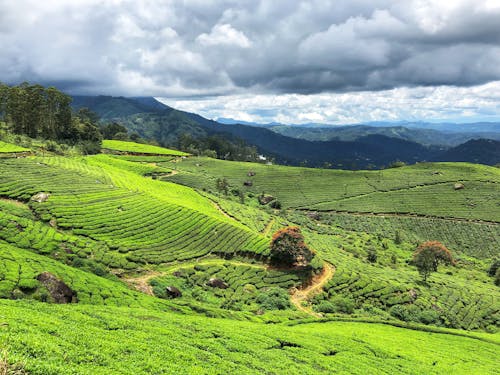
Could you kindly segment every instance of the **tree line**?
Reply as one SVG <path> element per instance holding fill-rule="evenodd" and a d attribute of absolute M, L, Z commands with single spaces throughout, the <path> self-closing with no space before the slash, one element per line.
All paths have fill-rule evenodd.
<path fill-rule="evenodd" d="M 85 143 L 94 144 L 100 148 L 102 137 L 97 123 L 98 117 L 87 109 L 82 109 L 77 112 L 73 112 L 71 106 L 72 98 L 53 87 L 46 87 L 36 84 L 32 85 L 26 82 L 16 86 L 9 86 L 0 82 L 0 120 L 6 123 L 9 131 L 15 134 L 24 135 L 33 138 L 41 138 L 70 144 Z"/>

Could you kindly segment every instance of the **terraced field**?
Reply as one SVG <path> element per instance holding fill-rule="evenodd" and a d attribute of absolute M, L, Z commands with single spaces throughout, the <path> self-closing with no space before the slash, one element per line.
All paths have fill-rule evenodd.
<path fill-rule="evenodd" d="M 0 347 L 0 365 L 32 374 L 197 373 L 280 373 L 295 374 L 338 373 L 426 373 L 496 373 L 500 319 L 499 290 L 487 272 L 498 252 L 500 234 L 497 203 L 500 178 L 498 169 L 461 163 L 424 164 L 381 171 L 346 171 L 316 170 L 157 155 L 100 155 L 84 157 L 34 157 L 0 160 Z M 323 259 L 335 267 L 335 275 L 296 308 L 289 299 L 294 289 L 314 279 L 296 270 L 271 268 L 266 263 L 271 235 L 280 227 L 299 224 L 309 246 L 316 251 L 314 270 L 321 270 Z M 442 240 L 457 258 L 456 267 L 440 267 L 425 284 L 409 261 L 417 243 L 431 239 Z M 47 291 L 36 278 L 43 272 L 51 272 L 76 292 L 78 302 L 65 306 L 47 304 Z M 263 192 L 275 196 L 282 204 L 282 210 L 258 204 L 257 196 Z M 214 187 L 218 178 L 226 178 L 230 185 L 226 195 Z M 462 182 L 466 188 L 454 191 L 455 182 Z M 171 295 L 173 286 L 183 295 Z"/>
<path fill-rule="evenodd" d="M 158 155 L 181 156 L 185 156 L 190 155 L 184 152 L 179 151 L 151 145 L 125 141 L 111 140 L 103 140 L 102 144 L 102 148 L 106 150 L 134 154 L 147 154 Z"/>
<path fill-rule="evenodd" d="M 405 213 L 427 216 L 452 217 L 477 220 L 500 221 L 500 203 L 499 199 L 500 169 L 492 167 L 462 163 L 422 163 L 410 166 L 377 171 L 344 171 L 276 166 L 223 161 L 205 158 L 191 158 L 175 164 L 175 169 L 179 172 L 167 179 L 189 186 L 214 192 L 217 178 L 226 178 L 231 187 L 257 195 L 264 192 L 277 198 L 284 208 L 296 208 L 335 211 Z M 454 183 L 463 183 L 465 188 L 461 190 L 454 190 Z M 245 186 L 244 181 L 252 181 L 252 186 Z M 254 172 L 254 176 L 249 177 L 247 172 Z"/>
<path fill-rule="evenodd" d="M 411 256 L 411 248 L 407 251 L 392 244 L 378 253 L 379 262 L 375 264 L 366 261 L 366 249 L 376 246 L 375 240 L 369 236 L 353 235 L 346 241 L 337 241 L 329 235 L 306 232 L 308 241 L 320 253 L 323 258 L 336 266 L 335 276 L 325 287 L 324 293 L 317 296 L 313 302 L 314 308 L 324 313 L 357 313 L 384 316 L 384 312 L 403 320 L 435 324 L 467 329 L 488 328 L 493 329 L 500 324 L 500 300 L 498 296 L 498 287 L 492 284 L 488 277 L 477 273 L 465 261 L 462 267 L 442 267 L 439 273 L 433 275 L 428 285 L 422 284 L 416 271 L 411 271 L 403 265 Z"/>
<path fill-rule="evenodd" d="M 103 256 L 102 263 L 114 268 L 129 268 L 148 263 L 156 264 L 199 257 L 211 252 L 224 254 L 247 253 L 253 255 L 265 255 L 267 251 L 267 240 L 242 226 L 237 222 L 223 216 L 205 199 L 191 190 L 180 186 L 153 181 L 129 170 L 116 167 L 114 159 L 104 156 L 86 160 L 56 158 L 8 160 L 4 162 L 0 171 L 0 195 L 13 199 L 27 201 L 34 195 L 41 192 L 51 193 L 46 202 L 37 203 L 31 200 L 30 205 L 38 217 L 71 234 L 103 242 L 112 250 Z M 119 160 L 121 164 L 136 164 Z M 144 166 L 138 165 L 142 172 Z M 109 159 L 112 163 L 106 164 Z"/>
<path fill-rule="evenodd" d="M 399 215 L 365 215 L 341 213 L 321 213 L 319 216 L 322 223 L 335 226 L 348 231 L 355 231 L 375 234 L 394 239 L 399 236 L 401 240 L 414 243 L 422 243 L 429 239 L 440 241 L 456 253 L 483 259 L 491 258 L 496 256 L 500 247 L 500 225 L 496 223 L 473 222 L 458 220 L 445 220 L 437 218 L 415 217 Z"/>
<path fill-rule="evenodd" d="M 162 298 L 168 298 L 166 287 L 173 286 L 177 288 L 183 293 L 183 298 L 192 298 L 197 301 L 202 302 L 225 309 L 241 311 L 250 311 L 261 314 L 266 310 L 285 310 L 290 308 L 288 289 L 301 285 L 307 279 L 307 275 L 299 272 L 291 272 L 283 270 L 275 270 L 266 268 L 261 264 L 252 264 L 241 262 L 216 260 L 203 262 L 193 265 L 179 265 L 160 276 L 150 280 L 155 295 Z M 217 279 L 223 282 L 222 286 L 210 286 L 210 280 Z"/>

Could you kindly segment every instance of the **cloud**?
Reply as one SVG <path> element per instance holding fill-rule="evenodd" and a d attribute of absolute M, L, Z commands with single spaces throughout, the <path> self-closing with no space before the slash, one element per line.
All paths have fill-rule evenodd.
<path fill-rule="evenodd" d="M 370 92 L 364 91 L 347 93 L 297 94 L 288 94 L 274 95 L 270 94 L 248 95 L 249 94 L 194 99 L 184 98 L 173 99 L 157 98 L 168 105 L 191 112 L 195 112 L 212 119 L 227 118 L 260 123 L 280 122 L 287 124 L 320 123 L 338 125 L 370 122 L 375 121 L 397 121 L 402 119 L 410 121 L 449 121 L 464 122 L 487 121 L 500 121 L 500 80 L 483 85 L 458 88 L 449 86 L 404 88 Z M 249 109 L 242 112 L 242 108 Z"/>
<path fill-rule="evenodd" d="M 356 92 L 365 93 L 404 88 L 414 88 L 413 93 L 422 93 L 421 87 L 449 86 L 453 88 L 477 86 L 500 80 L 500 8 L 495 0 L 458 0 L 454 1 L 422 0 L 300 0 L 278 1 L 256 0 L 251 2 L 232 0 L 211 1 L 193 0 L 186 1 L 162 0 L 135 1 L 129 0 L 77 0 L 69 2 L 57 1 L 16 0 L 0 2 L 0 80 L 9 83 L 17 83 L 25 80 L 58 85 L 72 93 L 86 94 L 149 95 L 169 97 L 240 96 L 257 94 L 272 97 L 283 94 L 315 95 Z M 330 117 L 318 112 L 310 112 L 309 118 Z"/>
<path fill-rule="evenodd" d="M 243 48 L 248 48 L 252 45 L 250 41 L 245 34 L 240 31 L 236 30 L 229 24 L 221 24 L 223 25 L 216 24 L 212 29 L 210 34 L 202 33 L 195 39 L 204 46 L 211 46 L 222 45 L 235 46 Z"/>

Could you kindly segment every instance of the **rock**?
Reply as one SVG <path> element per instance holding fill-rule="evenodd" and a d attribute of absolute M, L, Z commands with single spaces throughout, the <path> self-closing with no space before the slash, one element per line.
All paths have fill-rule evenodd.
<path fill-rule="evenodd" d="M 412 302 L 416 300 L 418 296 L 418 294 L 416 290 L 414 289 L 410 289 L 408 292 L 409 295 Z"/>
<path fill-rule="evenodd" d="M 223 289 L 227 289 L 228 287 L 228 286 L 222 279 L 216 278 L 210 278 L 208 282 L 207 281 L 207 285 L 211 287 Z"/>
<path fill-rule="evenodd" d="M 47 201 L 50 196 L 50 193 L 40 192 L 31 197 L 31 200 L 36 202 L 41 203 Z"/>
<path fill-rule="evenodd" d="M 460 190 L 465 188 L 464 184 L 460 183 L 455 183 L 454 186 L 454 190 Z"/>
<path fill-rule="evenodd" d="M 48 272 L 44 272 L 39 274 L 36 279 L 47 288 L 48 291 L 55 302 L 58 303 L 64 304 L 66 303 L 77 302 L 76 293 L 67 285 L 63 281 L 59 279 L 54 275 Z"/>
<path fill-rule="evenodd" d="M 307 216 L 310 218 L 314 220 L 320 220 L 321 218 L 320 214 L 318 212 L 314 211 L 313 212 L 309 212 L 308 211 Z"/>
<path fill-rule="evenodd" d="M 276 198 L 270 195 L 266 194 L 263 194 L 258 197 L 259 202 L 261 205 L 265 205 L 276 199 Z"/>
<path fill-rule="evenodd" d="M 181 291 L 177 288 L 173 286 L 167 286 L 165 291 L 170 298 L 178 298 L 182 296 L 182 295 Z"/>
<path fill-rule="evenodd" d="M 252 186 L 253 184 L 253 182 L 251 181 L 244 181 L 243 185 L 246 186 Z"/>

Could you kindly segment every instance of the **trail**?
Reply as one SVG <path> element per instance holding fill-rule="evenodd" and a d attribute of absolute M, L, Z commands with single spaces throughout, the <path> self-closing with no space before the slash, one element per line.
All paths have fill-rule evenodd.
<path fill-rule="evenodd" d="M 163 275 L 163 272 L 153 271 L 144 275 L 136 277 L 130 278 L 123 278 L 122 280 L 135 289 L 141 292 L 152 296 L 154 295 L 152 287 L 149 282 L 152 278 L 157 277 Z"/>
<path fill-rule="evenodd" d="M 306 301 L 316 294 L 320 293 L 323 287 L 333 276 L 335 271 L 335 267 L 329 263 L 325 263 L 323 270 L 321 274 L 313 277 L 311 284 L 305 288 L 297 289 L 292 293 L 291 297 L 291 301 L 296 307 L 299 310 L 315 317 L 320 318 L 322 317 L 322 315 L 313 311 L 311 307 L 302 305 L 302 302 Z"/>
<path fill-rule="evenodd" d="M 265 236 L 268 236 L 271 229 L 275 222 L 275 220 L 273 217 L 267 224 L 265 228 L 263 229 L 261 233 Z"/>

